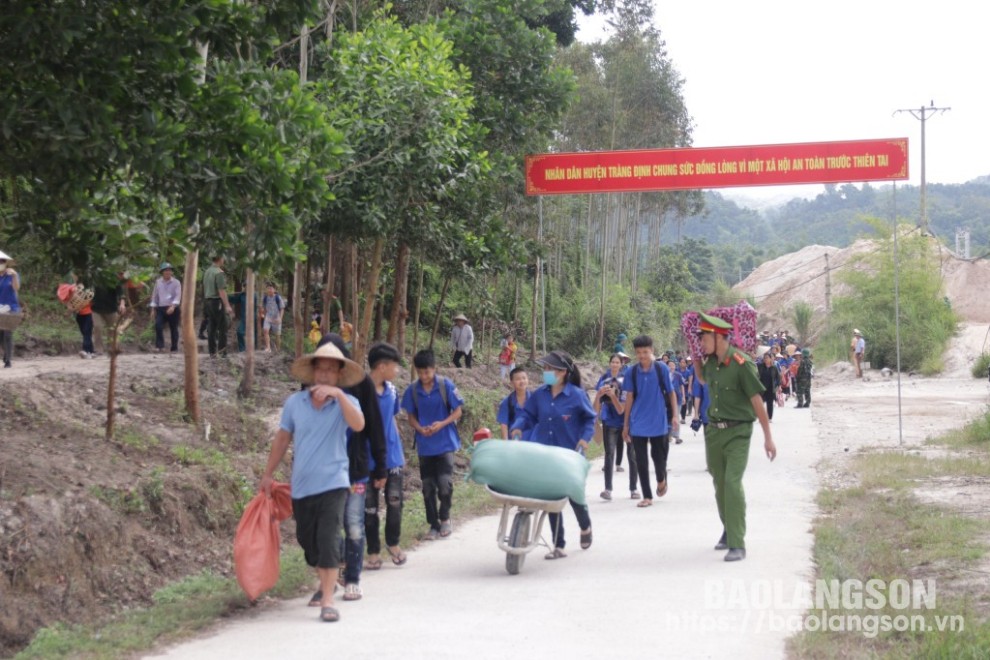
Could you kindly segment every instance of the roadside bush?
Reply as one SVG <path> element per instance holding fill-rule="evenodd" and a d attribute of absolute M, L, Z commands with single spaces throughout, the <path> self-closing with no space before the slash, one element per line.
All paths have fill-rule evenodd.
<path fill-rule="evenodd" d="M 988 378 L 988 370 L 990 370 L 990 353 L 982 352 L 972 367 L 972 377 L 982 379 Z"/>

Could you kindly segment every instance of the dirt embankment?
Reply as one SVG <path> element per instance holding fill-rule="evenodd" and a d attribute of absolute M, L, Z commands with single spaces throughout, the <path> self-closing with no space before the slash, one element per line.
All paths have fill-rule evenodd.
<path fill-rule="evenodd" d="M 167 583 L 207 570 L 232 575 L 231 544 L 243 503 L 255 492 L 259 470 L 264 466 L 282 402 L 299 386 L 288 378 L 289 357 L 258 354 L 255 393 L 249 400 L 237 400 L 236 391 L 242 372 L 242 356 L 218 361 L 200 357 L 201 408 L 210 436 L 184 420 L 183 359 L 166 355 L 128 354 L 119 357 L 116 440 L 103 440 L 109 361 L 105 358 L 51 357 L 35 355 L 15 359 L 13 368 L 0 370 L 0 413 L 3 453 L 0 466 L 0 657 L 7 657 L 27 644 L 38 629 L 60 621 L 69 624 L 96 622 L 125 608 L 150 605 L 152 594 Z M 454 378 L 465 394 L 499 389 L 498 370 L 481 367 L 470 371 L 441 368 L 440 373 Z M 460 433 L 469 438 L 475 424 L 490 411 L 466 410 Z M 418 473 L 409 470 L 406 488 L 419 489 Z M 405 389 L 405 373 L 396 385 Z"/>
<path fill-rule="evenodd" d="M 753 296 L 759 313 L 759 328 L 773 331 L 782 327 L 793 329 L 790 310 L 796 302 L 805 302 L 812 306 L 814 314 L 812 328 L 824 326 L 817 321 L 824 318 L 828 296 L 841 296 L 847 291 L 840 274 L 849 268 L 863 268 L 854 258 L 879 249 L 876 241 L 863 239 L 843 249 L 828 246 L 812 245 L 762 264 L 734 288 Z M 990 297 L 984 293 L 990 289 L 990 260 L 969 261 L 958 258 L 939 244 L 933 242 L 940 265 L 940 273 L 947 297 L 963 320 L 972 323 L 990 323 Z"/>

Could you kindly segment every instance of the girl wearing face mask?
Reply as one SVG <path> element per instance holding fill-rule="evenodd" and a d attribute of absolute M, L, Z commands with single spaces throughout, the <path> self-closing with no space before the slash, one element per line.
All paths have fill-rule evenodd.
<path fill-rule="evenodd" d="M 578 451 L 583 454 L 593 436 L 596 416 L 589 400 L 581 386 L 581 377 L 570 355 L 562 351 L 554 351 L 538 361 L 543 367 L 543 386 L 532 393 L 511 428 L 510 435 L 519 438 L 525 430 L 532 429 L 531 441 Z M 580 547 L 587 550 L 592 544 L 592 533 L 590 516 L 587 505 L 582 505 L 570 500 L 571 505 L 581 530 Z M 554 549 L 544 558 L 555 559 L 566 557 L 563 518 L 561 514 L 550 514 L 550 523 L 553 534 Z"/>
<path fill-rule="evenodd" d="M 20 279 L 17 273 L 9 264 L 11 258 L 0 250 L 0 313 L 11 314 L 20 313 L 21 309 L 18 296 L 18 292 L 20 285 Z M 4 368 L 10 368 L 13 355 L 13 330 L 0 330 L 0 347 L 2 347 L 3 361 Z"/>

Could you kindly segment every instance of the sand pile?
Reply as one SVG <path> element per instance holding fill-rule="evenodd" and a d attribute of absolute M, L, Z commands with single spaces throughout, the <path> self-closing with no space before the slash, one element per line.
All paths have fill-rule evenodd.
<path fill-rule="evenodd" d="M 863 268 L 861 264 L 850 260 L 855 256 L 879 249 L 874 240 L 863 239 L 846 248 L 812 245 L 762 264 L 733 289 L 743 294 L 753 296 L 759 314 L 758 328 L 771 331 L 783 327 L 794 331 L 791 310 L 795 303 L 802 301 L 811 305 L 814 313 L 811 328 L 822 328 L 827 296 L 834 298 L 848 292 L 840 275 L 850 268 Z M 944 290 L 954 308 L 967 323 L 990 323 L 990 260 L 967 261 L 957 258 L 948 250 L 940 245 L 935 252 L 939 257 Z"/>

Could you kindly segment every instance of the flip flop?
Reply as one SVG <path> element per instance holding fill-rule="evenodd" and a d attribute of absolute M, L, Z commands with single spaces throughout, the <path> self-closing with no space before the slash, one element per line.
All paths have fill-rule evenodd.
<path fill-rule="evenodd" d="M 644 508 L 652 506 L 652 499 L 644 499 L 638 502 L 637 507 L 639 508 Z"/>
<path fill-rule="evenodd" d="M 317 590 L 312 596 L 308 604 L 309 607 L 317 607 L 321 605 L 322 601 L 323 594 L 322 590 Z"/>
<path fill-rule="evenodd" d="M 358 584 L 347 584 L 343 598 L 346 601 L 354 601 L 359 600 L 363 597 L 363 592 Z"/>
<path fill-rule="evenodd" d="M 324 622 L 336 622 L 340 620 L 340 615 L 337 609 L 333 607 L 321 607 L 320 620 Z"/>
<path fill-rule="evenodd" d="M 380 556 L 376 558 L 367 558 L 364 563 L 364 570 L 380 570 L 383 565 L 383 561 Z"/>
<path fill-rule="evenodd" d="M 545 560 L 554 560 L 567 557 L 566 553 L 560 548 L 554 548 L 551 552 L 545 555 Z"/>
<path fill-rule="evenodd" d="M 585 532 L 581 532 L 580 539 L 580 547 L 585 550 L 591 547 L 593 538 L 592 530 L 590 528 Z"/>
<path fill-rule="evenodd" d="M 439 537 L 444 538 L 449 537 L 452 533 L 452 526 L 450 520 L 441 522 L 439 533 Z"/>
<path fill-rule="evenodd" d="M 663 497 L 667 493 L 668 487 L 667 482 L 668 481 L 664 480 L 658 484 L 657 489 L 657 497 Z"/>
<path fill-rule="evenodd" d="M 394 565 L 401 566 L 405 564 L 407 560 L 407 555 L 399 548 L 397 551 L 393 552 L 390 548 L 386 548 L 389 554 Z"/>

